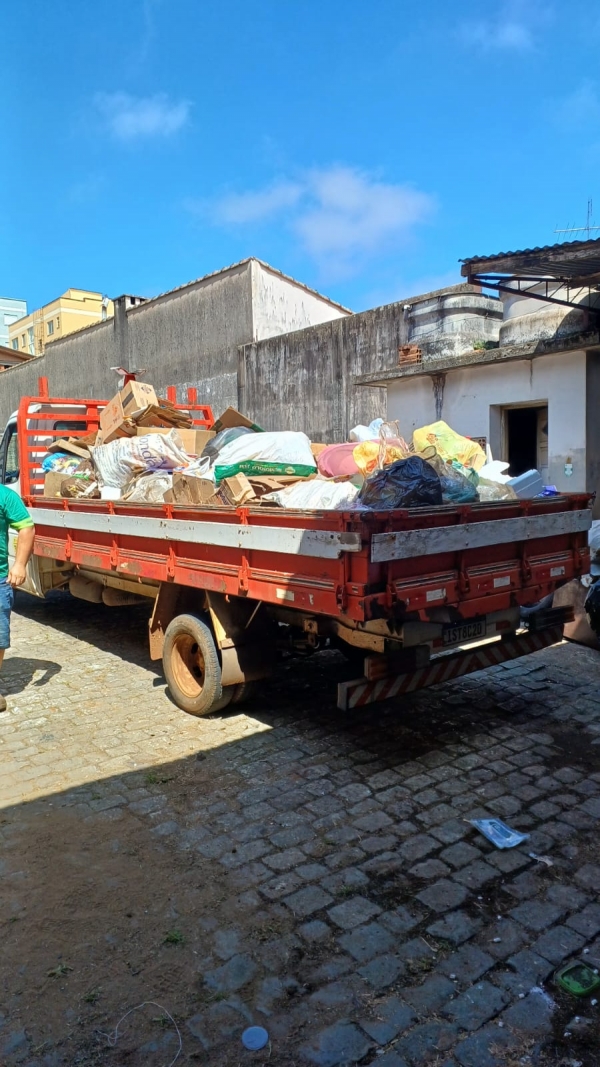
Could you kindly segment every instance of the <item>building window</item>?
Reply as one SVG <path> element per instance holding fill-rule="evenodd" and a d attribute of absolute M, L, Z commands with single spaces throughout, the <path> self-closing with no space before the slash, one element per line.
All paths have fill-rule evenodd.
<path fill-rule="evenodd" d="M 60 329 L 60 318 L 61 317 L 57 316 L 56 321 L 56 330 L 59 331 Z"/>
<path fill-rule="evenodd" d="M 14 338 L 12 341 L 12 347 L 14 350 L 18 350 L 18 338 Z"/>
<path fill-rule="evenodd" d="M 101 312 L 101 320 L 104 321 L 107 319 L 107 309 L 105 305 L 102 305 Z"/>
<path fill-rule="evenodd" d="M 34 331 L 33 327 L 28 327 L 28 349 L 30 354 L 33 355 L 35 354 Z"/>
<path fill-rule="evenodd" d="M 48 336 L 52 336 L 54 333 L 54 322 L 53 320 L 49 320 L 47 324 L 47 330 Z"/>
<path fill-rule="evenodd" d="M 24 348 L 26 347 L 26 336 L 24 333 L 21 338 L 21 347 Z"/>

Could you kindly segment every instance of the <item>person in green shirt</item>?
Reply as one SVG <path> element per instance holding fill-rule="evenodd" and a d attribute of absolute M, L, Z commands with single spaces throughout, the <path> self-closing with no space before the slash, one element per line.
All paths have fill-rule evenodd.
<path fill-rule="evenodd" d="M 26 576 L 26 568 L 33 551 L 35 529 L 33 521 L 19 496 L 12 489 L 0 484 L 0 667 L 2 666 L 5 650 L 10 647 L 10 619 L 13 606 L 15 589 L 24 583 Z M 18 533 L 15 558 L 9 570 L 8 545 L 8 528 L 16 529 Z M 0 712 L 5 711 L 7 707 L 6 698 L 0 694 Z"/>

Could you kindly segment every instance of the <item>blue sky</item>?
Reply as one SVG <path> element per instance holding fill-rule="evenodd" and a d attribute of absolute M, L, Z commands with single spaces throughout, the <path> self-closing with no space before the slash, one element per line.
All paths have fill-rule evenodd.
<path fill-rule="evenodd" d="M 361 0 L 252 0 L 102 0 L 95 4 L 73 4 L 71 0 L 27 0 L 3 7 L 3 141 L 0 294 L 26 298 L 32 308 L 72 286 L 150 296 L 254 254 L 356 310 L 459 281 L 459 257 L 553 242 L 555 227 L 584 224 L 588 197 L 596 197 L 600 223 L 600 12 L 591 0 L 500 0 L 488 6 L 468 0 Z"/>

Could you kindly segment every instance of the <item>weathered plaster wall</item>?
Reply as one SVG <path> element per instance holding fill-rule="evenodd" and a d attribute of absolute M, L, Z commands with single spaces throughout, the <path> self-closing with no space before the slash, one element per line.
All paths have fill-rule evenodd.
<path fill-rule="evenodd" d="M 392 380 L 388 386 L 388 417 L 399 421 L 401 431 L 405 437 L 410 437 L 415 428 L 435 421 L 440 417 L 457 431 L 467 436 L 486 436 L 490 442 L 495 458 L 501 458 L 500 408 L 509 404 L 548 403 L 549 449 L 549 481 L 563 491 L 585 490 L 588 485 L 588 475 L 586 447 L 586 384 L 588 373 L 588 357 L 584 351 L 538 357 L 531 360 L 452 369 L 446 372 L 444 377 L 442 403 L 437 412 L 433 378 L 428 376 Z M 569 457 L 573 464 L 573 475 L 567 478 L 563 469 Z"/>
<path fill-rule="evenodd" d="M 385 390 L 380 387 L 367 388 L 355 386 L 354 378 L 398 365 L 400 345 L 418 343 L 423 348 L 423 363 L 468 350 L 476 339 L 497 338 L 501 317 L 501 303 L 463 286 L 437 292 L 388 305 L 243 347 L 240 359 L 240 405 L 261 425 L 272 430 L 284 424 L 293 429 L 304 429 L 315 440 L 328 442 L 346 439 L 349 430 L 357 423 L 368 423 L 385 412 Z"/>
<path fill-rule="evenodd" d="M 319 322 L 347 314 L 343 309 L 252 259 L 131 308 L 127 296 L 116 300 L 114 319 L 48 344 L 45 355 L 26 365 L 2 373 L 0 380 L 0 422 L 5 422 L 24 394 L 36 394 L 39 375 L 47 376 L 51 395 L 109 398 L 116 389 L 118 379 L 111 367 L 146 369 L 145 379 L 162 392 L 169 385 L 177 385 L 179 399 L 185 402 L 188 386 L 197 387 L 199 399 L 211 404 L 217 414 L 229 405 L 238 406 L 238 368 L 239 346 L 256 338 L 264 338 L 285 329 L 298 329 L 313 321 Z"/>

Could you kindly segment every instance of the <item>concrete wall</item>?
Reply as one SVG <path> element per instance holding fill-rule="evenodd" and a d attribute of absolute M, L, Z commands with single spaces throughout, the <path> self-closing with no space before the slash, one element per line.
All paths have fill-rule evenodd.
<path fill-rule="evenodd" d="M 356 387 L 354 377 L 386 369 L 399 363 L 399 346 L 415 342 L 423 349 L 423 364 L 471 349 L 475 340 L 497 340 L 502 313 L 501 301 L 482 296 L 471 287 L 461 285 L 388 305 L 243 347 L 240 359 L 240 406 L 260 425 L 267 429 L 287 428 L 305 430 L 314 441 L 346 441 L 348 432 L 356 423 L 367 423 L 385 413 L 386 393 L 382 387 Z"/>
<path fill-rule="evenodd" d="M 501 410 L 504 405 L 548 403 L 549 482 L 564 492 L 590 489 L 588 478 L 588 455 L 586 451 L 586 416 L 593 421 L 594 414 L 588 407 L 586 396 L 589 357 L 584 351 L 544 356 L 531 360 L 452 369 L 445 373 L 442 394 L 440 381 L 428 376 L 393 380 L 388 383 L 388 418 L 398 420 L 403 436 L 410 438 L 415 428 L 435 421 L 440 417 L 459 433 L 469 437 L 484 436 L 489 440 L 495 458 L 502 459 Z M 573 464 L 573 475 L 567 478 L 564 469 L 568 457 Z M 436 407 L 436 392 L 442 403 Z"/>
<path fill-rule="evenodd" d="M 350 312 L 340 306 L 324 300 L 320 295 L 266 268 L 264 264 L 252 260 L 252 301 L 253 323 L 252 341 L 258 341 L 278 335 L 295 331 L 347 316 Z"/>
<path fill-rule="evenodd" d="M 249 260 L 135 306 L 128 296 L 115 301 L 114 318 L 84 331 L 77 332 L 48 345 L 44 356 L 25 366 L 4 372 L 0 384 L 0 421 L 3 425 L 23 394 L 36 394 L 38 376 L 48 376 L 50 393 L 57 396 L 92 396 L 102 400 L 114 394 L 119 379 L 110 367 L 119 366 L 146 370 L 145 378 L 161 392 L 169 385 L 177 385 L 179 400 L 186 401 L 187 386 L 197 387 L 199 398 L 212 405 L 216 415 L 229 405 L 238 406 L 238 346 L 279 332 L 282 328 L 297 329 L 309 323 L 350 314 L 342 308 L 255 260 Z"/>

